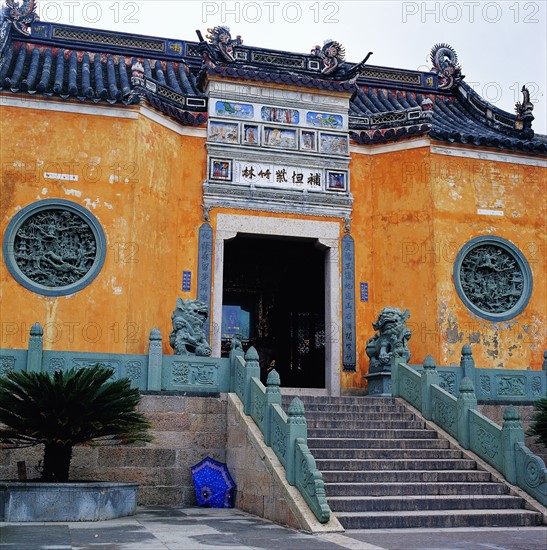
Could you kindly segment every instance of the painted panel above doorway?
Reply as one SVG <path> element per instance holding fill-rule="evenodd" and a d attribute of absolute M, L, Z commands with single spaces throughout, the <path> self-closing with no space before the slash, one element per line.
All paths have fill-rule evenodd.
<path fill-rule="evenodd" d="M 208 153 L 208 172 L 204 187 L 204 207 L 221 207 L 344 218 L 351 215 L 353 199 L 350 189 L 348 117 L 349 99 L 335 93 L 331 95 L 281 89 L 273 85 L 250 86 L 234 83 L 213 81 L 208 84 L 210 97 L 207 147 Z"/>

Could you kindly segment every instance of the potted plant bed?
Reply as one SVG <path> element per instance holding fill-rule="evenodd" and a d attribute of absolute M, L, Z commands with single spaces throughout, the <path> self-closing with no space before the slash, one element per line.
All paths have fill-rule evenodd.
<path fill-rule="evenodd" d="M 44 444 L 42 476 L 38 481 L 0 481 L 0 521 L 96 521 L 131 515 L 136 512 L 137 492 L 138 484 L 98 481 L 68 482 L 73 445 L 114 443 L 121 444 L 152 440 L 147 431 L 150 426 L 144 415 L 136 410 L 140 397 L 139 390 L 131 387 L 128 379 L 109 381 L 113 373 L 112 369 L 97 366 L 78 370 L 57 371 L 52 375 L 34 372 L 11 372 L 0 380 L 0 424 L 0 442 L 5 449 Z"/>

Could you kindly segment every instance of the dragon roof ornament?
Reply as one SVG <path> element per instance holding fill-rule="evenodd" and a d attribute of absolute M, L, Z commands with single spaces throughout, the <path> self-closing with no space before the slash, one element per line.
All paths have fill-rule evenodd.
<path fill-rule="evenodd" d="M 355 81 L 368 60 L 372 54 L 370 51 L 365 58 L 360 63 L 352 65 L 345 62 L 345 49 L 343 45 L 337 41 L 330 39 L 326 39 L 322 48 L 318 45 L 314 46 L 311 51 L 311 55 L 319 58 L 324 66 L 321 70 L 321 74 L 328 77 L 333 80 Z"/>
<path fill-rule="evenodd" d="M 325 40 L 322 49 L 318 44 L 311 50 L 311 54 L 320 58 L 323 62 L 323 66 L 321 73 L 325 75 L 329 75 L 337 71 L 345 61 L 345 49 L 339 42 L 329 39 Z"/>
<path fill-rule="evenodd" d="M 216 27 L 207 29 L 208 33 L 206 36 L 211 46 L 220 54 L 224 61 L 231 63 L 235 62 L 234 47 L 239 46 L 244 42 L 239 35 L 234 39 L 232 39 L 229 27 L 225 26 L 216 26 Z"/>
<path fill-rule="evenodd" d="M 29 36 L 30 34 L 29 28 L 33 22 L 39 19 L 36 10 L 36 0 L 24 0 L 20 2 L 17 0 L 6 0 L 6 7 L 4 11 L 5 18 L 12 22 L 13 27 L 19 32 L 25 35 Z"/>
<path fill-rule="evenodd" d="M 439 82 L 438 87 L 442 90 L 450 90 L 460 81 L 465 77 L 461 73 L 461 68 L 458 62 L 457 52 L 448 44 L 441 43 L 433 46 L 430 54 L 430 58 L 433 65 L 431 71 L 438 75 Z"/>
<path fill-rule="evenodd" d="M 521 91 L 523 95 L 523 101 L 515 103 L 515 110 L 518 120 L 530 119 L 530 121 L 534 119 L 532 113 L 534 106 L 530 99 L 530 93 L 528 89 L 523 84 Z"/>

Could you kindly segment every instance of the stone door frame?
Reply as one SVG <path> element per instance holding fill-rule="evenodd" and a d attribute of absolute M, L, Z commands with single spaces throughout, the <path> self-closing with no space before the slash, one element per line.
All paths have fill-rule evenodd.
<path fill-rule="evenodd" d="M 309 238 L 316 240 L 317 246 L 325 251 L 325 379 L 327 394 L 336 396 L 340 394 L 341 343 L 340 302 L 340 225 L 336 222 L 270 217 L 224 214 L 217 214 L 214 244 L 214 265 L 212 297 L 212 340 L 213 356 L 221 356 L 221 332 L 223 288 L 224 248 L 225 241 L 235 238 L 238 234 Z"/>

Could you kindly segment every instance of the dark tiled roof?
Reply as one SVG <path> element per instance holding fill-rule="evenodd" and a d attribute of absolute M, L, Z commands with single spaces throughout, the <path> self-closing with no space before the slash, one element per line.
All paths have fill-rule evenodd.
<path fill-rule="evenodd" d="M 132 104 L 135 100 L 134 86 L 131 82 L 131 67 L 138 59 L 114 55 L 55 48 L 16 41 L 10 43 L 3 54 L 4 62 L 0 70 L 0 88 L 16 93 L 23 92 L 43 95 L 47 97 L 57 96 L 64 99 L 73 98 L 84 101 Z M 184 63 L 157 61 L 144 58 L 142 63 L 146 77 L 184 96 L 204 97 L 197 89 L 195 78 Z"/>
<path fill-rule="evenodd" d="M 469 86 L 460 82 L 458 90 L 451 94 L 432 94 L 424 95 L 416 92 L 385 89 L 373 87 L 359 87 L 351 101 L 350 110 L 350 134 L 353 140 L 362 144 L 388 142 L 428 134 L 432 139 L 453 143 L 457 143 L 542 154 L 547 153 L 547 142 L 544 136 L 534 136 L 532 132 L 525 132 L 514 129 L 516 116 L 502 111 L 471 95 Z"/>
<path fill-rule="evenodd" d="M 313 55 L 246 47 L 234 40 L 233 59 L 227 59 L 203 40 L 199 43 L 89 29 L 34 21 L 30 37 L 15 25 L 13 29 L 7 20 L 0 21 L 0 90 L 86 102 L 128 105 L 143 101 L 182 124 L 199 125 L 206 121 L 207 98 L 201 90 L 207 75 L 342 92 L 353 92 L 349 112 L 350 137 L 357 143 L 372 144 L 399 140 L 425 135 L 440 141 L 539 154 L 547 153 L 547 137 L 534 134 L 531 128 L 533 117 L 529 112 L 520 118 L 487 103 L 459 78 L 447 87 L 443 74 L 436 69 L 431 72 L 411 71 L 344 62 L 340 71 L 322 75 L 321 62 Z M 445 51 L 447 45 L 438 45 Z"/>
<path fill-rule="evenodd" d="M 156 109 L 184 125 L 197 126 L 202 124 L 207 121 L 206 113 L 198 113 L 185 110 L 175 103 L 160 97 L 142 88 L 140 94 L 147 102 L 151 106 Z"/>
<path fill-rule="evenodd" d="M 346 91 L 354 89 L 354 84 L 349 81 L 336 81 L 311 75 L 301 74 L 284 70 L 269 70 L 259 67 L 243 67 L 219 65 L 207 69 L 208 74 L 213 74 L 221 76 L 239 79 L 289 85 L 333 91 Z"/>

